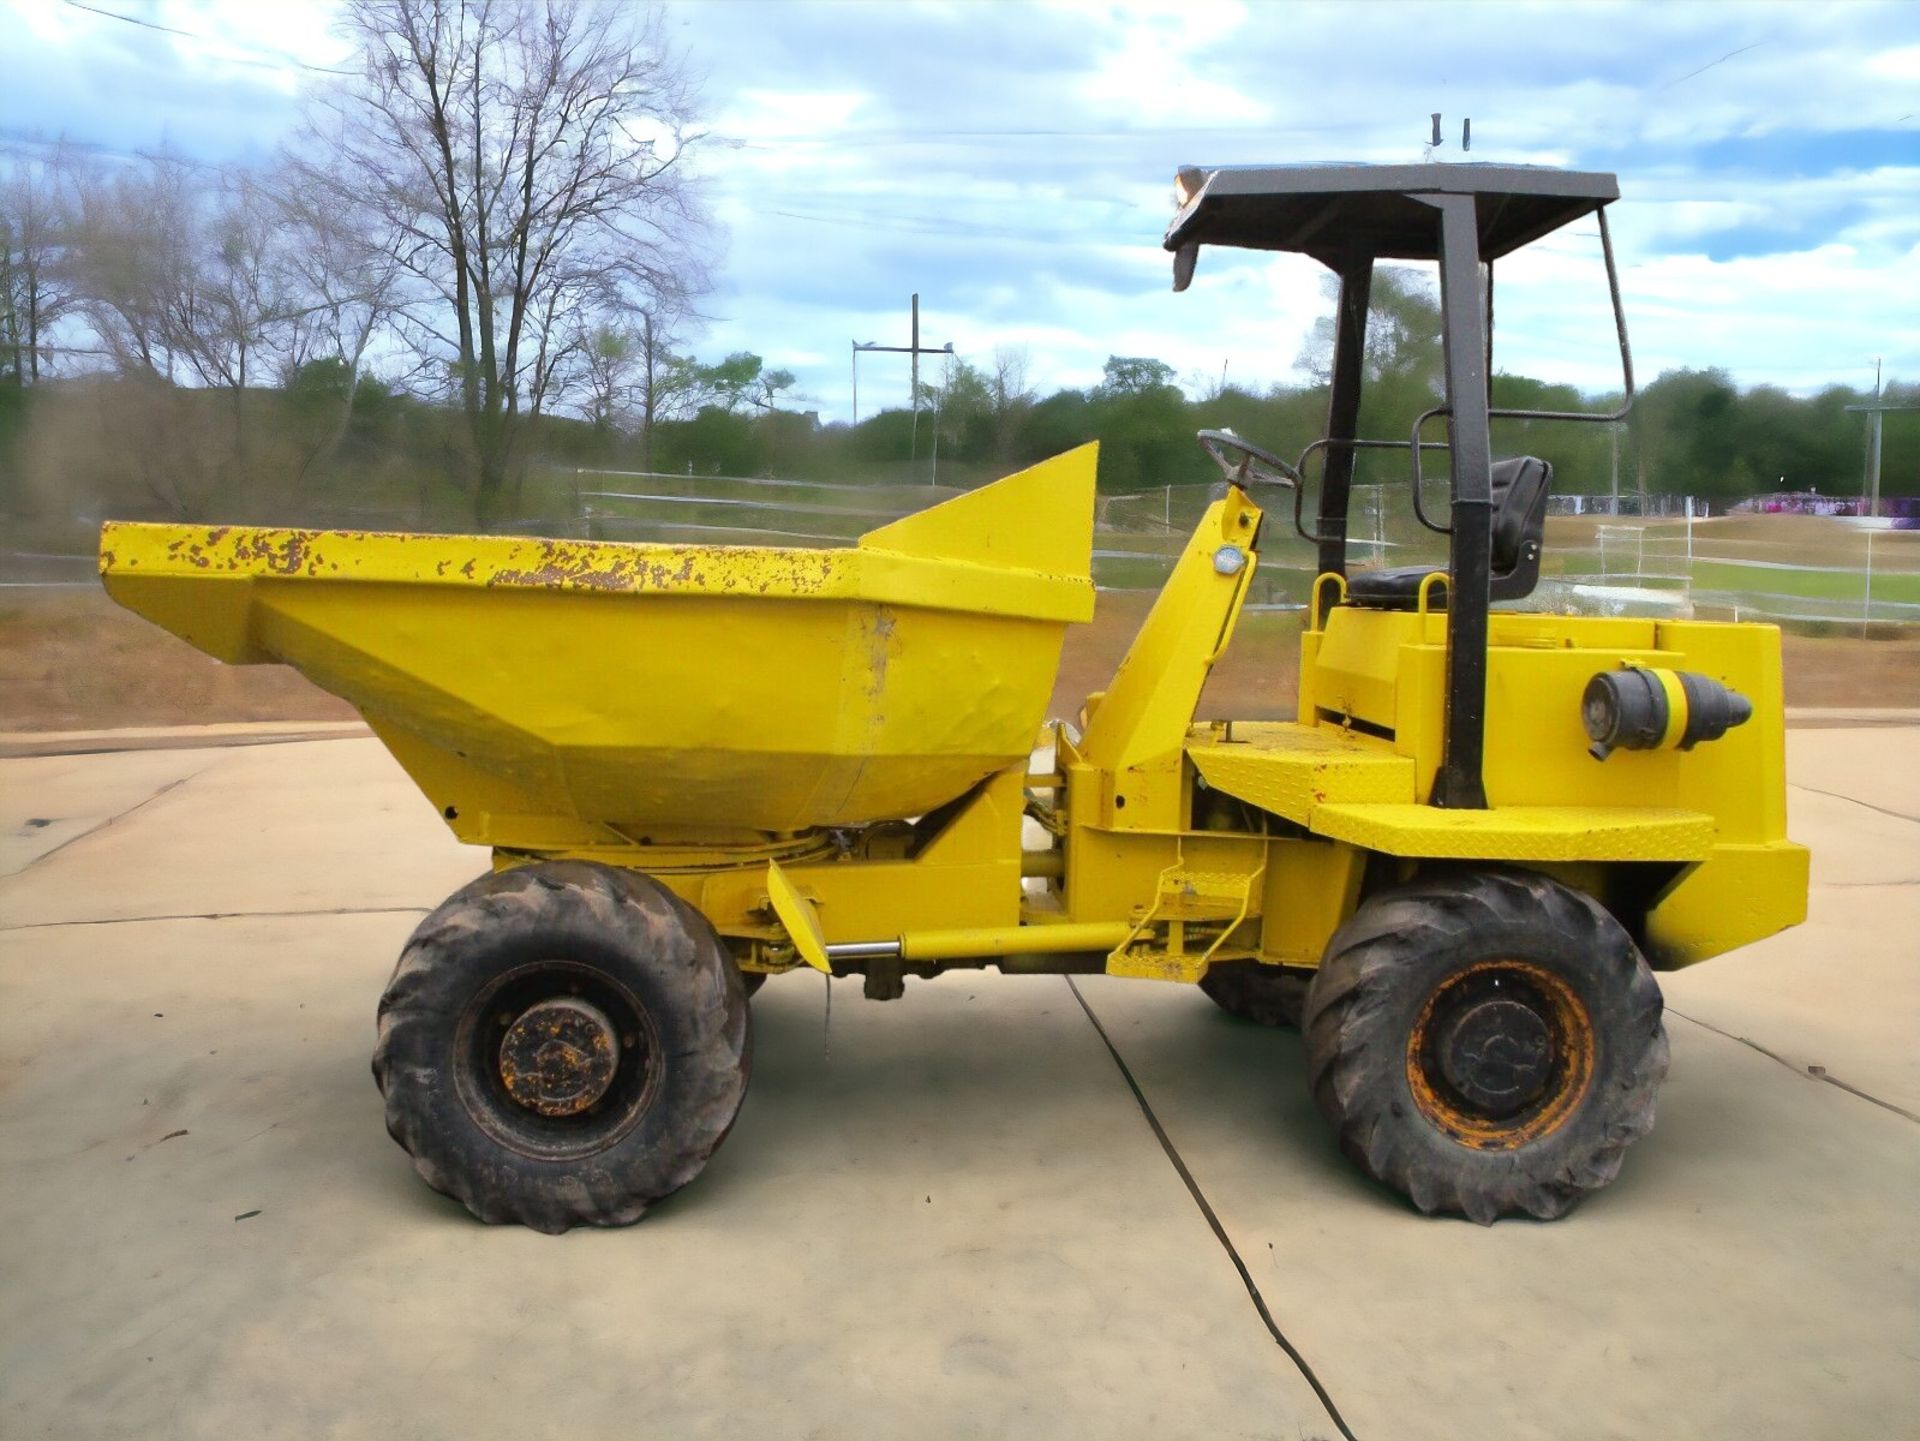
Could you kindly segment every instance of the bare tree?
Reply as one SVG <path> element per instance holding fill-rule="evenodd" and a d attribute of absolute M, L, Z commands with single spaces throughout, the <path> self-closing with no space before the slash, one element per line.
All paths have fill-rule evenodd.
<path fill-rule="evenodd" d="M 9 369 L 15 386 L 39 382 L 43 366 L 51 360 L 54 329 L 72 307 L 74 296 L 62 263 L 71 228 L 70 162 L 61 148 L 40 160 L 16 160 L 0 183 L 0 369 Z"/>
<path fill-rule="evenodd" d="M 191 288 L 191 254 L 198 229 L 192 172 L 178 161 L 162 157 L 112 172 L 92 167 L 77 177 L 74 243 L 69 266 L 84 319 L 119 372 L 174 380 L 178 363 L 174 345 L 182 291 Z"/>
<path fill-rule="evenodd" d="M 523 455 L 527 423 L 567 396 L 592 391 L 592 337 L 658 295 L 684 293 L 703 272 L 690 254 L 703 224 L 683 163 L 693 141 L 694 91 L 684 66 L 665 44 L 659 16 L 614 5 L 580 6 L 569 0 L 353 0 L 347 16 L 362 45 L 362 74 L 349 88 L 325 100 L 312 128 L 332 184 L 359 192 L 380 218 L 388 252 L 410 282 L 397 307 L 402 335 L 438 362 L 464 414 L 473 457 L 475 516 L 483 526 L 495 517 Z"/>
<path fill-rule="evenodd" d="M 243 478 L 252 465 L 248 419 L 248 390 L 276 378 L 276 361 L 285 354 L 298 304 L 287 288 L 288 274 L 282 251 L 284 236 L 273 203 L 253 177 L 242 171 L 219 174 L 211 200 L 198 228 L 168 314 L 173 347 L 202 386 L 227 392 L 232 420 L 232 466 Z"/>
<path fill-rule="evenodd" d="M 1005 461 L 1011 454 L 1019 428 L 1036 400 L 1029 379 L 1029 355 L 1025 348 L 1002 346 L 995 348 L 989 382 L 993 420 L 992 458 Z"/>
<path fill-rule="evenodd" d="M 249 464 L 246 393 L 275 378 L 275 362 L 289 342 L 299 306 L 289 290 L 285 260 L 286 234 L 273 203 L 254 178 L 243 171 L 216 171 L 160 155 L 111 175 L 92 171 L 78 187 L 80 206 L 71 257 L 86 319 L 122 371 L 227 392 L 231 405 L 233 466 L 243 472 Z"/>
<path fill-rule="evenodd" d="M 587 394 L 585 409 L 588 421 L 598 430 L 605 432 L 614 430 L 628 409 L 633 388 L 637 348 L 635 334 L 627 328 L 601 324 L 580 340 L 583 379 Z"/>
<path fill-rule="evenodd" d="M 306 167 L 296 161 L 282 166 L 273 178 L 271 194 L 288 239 L 281 257 L 285 288 L 294 306 L 288 320 L 284 361 L 285 383 L 292 385 L 309 365 L 338 365 L 338 402 L 330 422 L 299 464 L 297 484 L 333 456 L 350 425 L 369 349 L 400 301 L 401 266 L 389 248 L 378 243 L 378 231 L 363 208 L 333 185 L 315 186 Z"/>
<path fill-rule="evenodd" d="M 683 418 L 694 411 L 707 393 L 702 370 L 691 358 L 677 353 L 674 348 L 689 311 L 669 298 L 641 310 L 634 328 L 635 350 L 634 410 L 641 441 L 643 470 L 654 470 L 654 443 L 660 422 Z"/>

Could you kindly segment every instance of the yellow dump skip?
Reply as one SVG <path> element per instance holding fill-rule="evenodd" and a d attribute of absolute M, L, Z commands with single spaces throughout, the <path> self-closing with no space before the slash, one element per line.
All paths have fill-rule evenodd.
<path fill-rule="evenodd" d="M 114 599 L 228 663 L 285 662 L 357 706 L 463 840 L 509 847 L 547 848 L 639 840 L 725 840 L 924 813 L 1027 755 L 1050 693 L 1066 624 L 1092 617 L 1091 548 L 1095 447 L 1089 445 L 871 533 L 847 550 L 647 545 L 487 537 L 109 523 L 101 534 L 101 576 Z"/>

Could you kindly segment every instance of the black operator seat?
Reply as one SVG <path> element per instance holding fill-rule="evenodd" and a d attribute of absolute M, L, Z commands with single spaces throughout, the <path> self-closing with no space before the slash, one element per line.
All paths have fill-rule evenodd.
<path fill-rule="evenodd" d="M 1529 456 L 1495 462 L 1491 467 L 1492 528 L 1489 600 L 1496 601 L 1520 600 L 1531 594 L 1538 580 L 1547 501 L 1553 470 L 1546 461 Z M 1440 567 L 1427 565 L 1384 569 L 1359 570 L 1349 573 L 1347 599 L 1350 604 L 1379 609 L 1410 609 L 1416 606 L 1421 581 Z M 1444 607 L 1448 582 L 1444 578 L 1429 589 L 1429 606 Z"/>

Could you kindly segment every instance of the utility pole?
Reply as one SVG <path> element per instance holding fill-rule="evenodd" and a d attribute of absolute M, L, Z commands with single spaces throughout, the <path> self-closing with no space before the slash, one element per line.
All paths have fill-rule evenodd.
<path fill-rule="evenodd" d="M 1883 403 L 1882 394 L 1881 361 L 1877 359 L 1874 398 L 1873 404 L 1846 406 L 1845 411 L 1869 414 L 1868 452 L 1866 482 L 1868 493 L 1868 516 L 1878 516 L 1880 493 L 1883 419 L 1884 413 L 1920 411 L 1920 406 Z"/>
<path fill-rule="evenodd" d="M 855 419 L 857 424 L 857 361 L 859 352 L 908 353 L 911 358 L 911 390 L 913 414 L 913 429 L 910 444 L 910 465 L 917 456 L 917 433 L 919 402 L 919 358 L 921 354 L 939 354 L 952 355 L 954 351 L 951 341 L 939 346 L 923 346 L 920 341 L 919 297 L 916 292 L 911 298 L 911 326 L 909 347 L 883 345 L 873 342 L 853 342 L 854 362 Z"/>

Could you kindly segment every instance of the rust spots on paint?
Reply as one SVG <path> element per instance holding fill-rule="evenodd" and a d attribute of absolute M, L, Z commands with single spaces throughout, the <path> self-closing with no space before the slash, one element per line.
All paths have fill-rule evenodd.
<path fill-rule="evenodd" d="M 165 570 L 266 577 L 352 576 L 369 580 L 458 583 L 495 588 L 588 591 L 608 593 L 681 592 L 714 595 L 817 595 L 831 590 L 850 552 L 750 547 L 635 545 L 580 540 L 253 528 L 222 526 L 213 528 L 151 527 L 147 564 L 158 555 Z M 123 546 L 101 552 L 102 572 L 132 569 L 142 563 Z M 408 563 L 422 544 L 435 546 L 439 552 Z"/>

